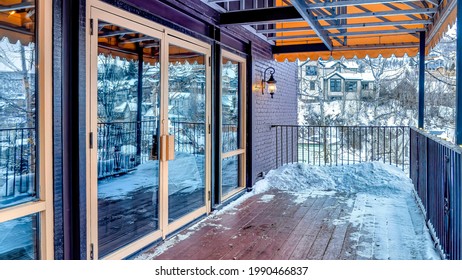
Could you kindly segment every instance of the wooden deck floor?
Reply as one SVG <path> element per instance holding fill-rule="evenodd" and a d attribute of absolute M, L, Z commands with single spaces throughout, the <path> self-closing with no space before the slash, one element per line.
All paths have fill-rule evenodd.
<path fill-rule="evenodd" d="M 211 260 L 226 259 L 254 259 L 267 260 L 274 259 L 278 260 L 297 259 L 362 259 L 356 253 L 357 244 L 350 237 L 352 233 L 358 231 L 351 223 L 339 222 L 346 214 L 351 212 L 353 206 L 349 202 L 348 194 L 328 196 L 309 197 L 301 203 L 297 203 L 290 194 L 273 189 L 265 193 L 250 197 L 234 209 L 226 211 L 222 214 L 213 215 L 198 225 L 185 230 L 171 240 L 164 242 L 142 254 L 139 258 L 170 259 L 207 259 Z"/>

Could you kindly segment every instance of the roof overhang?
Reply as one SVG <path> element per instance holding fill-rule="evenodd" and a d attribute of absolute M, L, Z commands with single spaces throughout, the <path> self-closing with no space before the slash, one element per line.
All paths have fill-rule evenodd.
<path fill-rule="evenodd" d="M 233 25 L 242 25 L 259 35 L 273 45 L 273 56 L 279 61 L 289 60 L 289 61 L 321 58 L 326 59 L 330 57 L 339 58 L 390 56 L 416 55 L 419 49 L 420 33 L 425 32 L 426 53 L 435 46 L 449 26 L 455 23 L 456 15 L 456 0 L 345 0 L 341 1 L 311 0 L 269 0 L 269 7 L 260 6 L 259 1 L 249 0 L 201 0 L 221 12 L 220 25 L 226 26 Z"/>

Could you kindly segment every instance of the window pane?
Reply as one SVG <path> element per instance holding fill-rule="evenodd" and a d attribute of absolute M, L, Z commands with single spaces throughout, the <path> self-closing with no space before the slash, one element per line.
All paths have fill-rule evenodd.
<path fill-rule="evenodd" d="M 240 118 L 239 83 L 239 63 L 225 58 L 223 58 L 222 65 L 222 144 L 224 153 L 235 150 L 240 148 L 239 138 L 240 138 L 239 124 Z"/>
<path fill-rule="evenodd" d="M 349 92 L 356 92 L 357 88 L 357 82 L 353 81 L 348 81 L 345 83 L 346 91 Z"/>
<path fill-rule="evenodd" d="M 98 233 L 99 257 L 104 256 L 130 243 L 159 229 L 159 167 L 157 153 L 159 131 L 160 61 L 159 63 L 160 40 L 113 24 L 98 22 L 103 27 L 99 30 L 97 63 L 98 77 L 98 107 L 97 140 L 98 153 L 97 157 L 98 185 Z M 142 44 L 132 43 L 133 39 L 142 40 Z"/>
<path fill-rule="evenodd" d="M 169 45 L 168 101 L 169 134 L 174 136 L 174 145 L 175 159 L 168 162 L 168 188 L 169 200 L 168 219 L 170 223 L 196 210 L 205 205 L 205 186 L 206 180 L 205 176 L 206 126 L 206 88 L 207 90 L 205 55 L 198 52 L 174 45 Z"/>
<path fill-rule="evenodd" d="M 334 79 L 330 80 L 330 86 L 331 92 L 340 92 L 341 90 L 341 80 L 337 79 Z"/>
<path fill-rule="evenodd" d="M 9 6 L 17 4 L 16 2 L 6 1 L 10 4 L 2 4 L 2 12 L 0 12 L 0 147 L 0 209 L 21 203 L 37 200 L 36 177 L 36 163 L 38 154 L 36 150 L 37 137 L 36 132 L 36 75 L 36 37 L 35 24 L 36 16 L 34 2 L 23 9 L 8 9 Z"/>
<path fill-rule="evenodd" d="M 235 189 L 240 187 L 239 176 L 240 165 L 239 158 L 242 156 L 231 156 L 233 157 L 229 157 L 222 160 L 222 195 L 225 195 L 229 193 Z"/>
<path fill-rule="evenodd" d="M 38 259 L 38 214 L 23 217 L 5 222 L 0 224 L 0 260 L 25 260 Z"/>

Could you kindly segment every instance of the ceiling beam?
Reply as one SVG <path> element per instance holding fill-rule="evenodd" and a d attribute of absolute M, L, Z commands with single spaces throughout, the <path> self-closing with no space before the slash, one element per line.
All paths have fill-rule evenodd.
<path fill-rule="evenodd" d="M 241 0 L 208 0 L 208 3 L 220 3 L 233 2 L 237 2 Z"/>
<path fill-rule="evenodd" d="M 146 36 L 142 36 L 144 37 L 138 37 L 130 39 L 125 40 L 120 42 L 120 44 L 136 43 L 140 42 L 149 41 L 158 40 L 157 38 Z"/>
<path fill-rule="evenodd" d="M 0 5 L 0 12 L 6 12 L 18 10 L 30 8 L 35 8 L 35 4 L 33 3 L 23 2 L 25 3 L 15 4 L 17 5 L 6 6 Z"/>
<path fill-rule="evenodd" d="M 292 21 L 303 21 L 303 19 L 300 15 L 298 11 L 292 6 L 287 6 L 283 7 L 276 7 L 259 9 L 245 10 L 231 12 L 221 13 L 220 16 L 220 25 L 252 24 L 264 23 L 267 22 L 271 23 L 283 21 L 283 22 Z"/>
<path fill-rule="evenodd" d="M 326 46 L 329 50 L 332 50 L 332 43 L 326 31 L 322 29 L 320 25 L 310 12 L 312 11 L 308 11 L 308 6 L 305 1 L 306 0 L 291 0 L 292 3 L 299 13 L 309 25 L 313 30 Z"/>
<path fill-rule="evenodd" d="M 320 20 L 338 20 L 342 19 L 361 18 L 371 17 L 386 16 L 404 15 L 425 14 L 433 14 L 437 12 L 437 8 L 423 8 L 421 9 L 398 10 L 393 11 L 373 12 L 369 12 L 349 14 L 330 15 L 322 16 L 324 15 L 316 16 L 315 15 L 315 19 Z"/>
<path fill-rule="evenodd" d="M 99 38 L 103 38 L 117 36 L 123 35 L 136 33 L 136 32 L 128 30 L 120 30 L 116 31 L 112 31 L 98 35 Z"/>
<path fill-rule="evenodd" d="M 347 1 L 329 2 L 320 2 L 308 4 L 308 8 L 310 9 L 329 8 L 338 7 L 353 6 L 364 5 L 373 4 L 394 3 L 413 2 L 417 0 L 345 0 Z"/>
<path fill-rule="evenodd" d="M 329 51 L 329 49 L 322 43 L 318 43 L 314 44 L 307 44 L 291 45 L 277 46 L 273 46 L 272 49 L 273 54 L 289 53 L 310 52 Z"/>
<path fill-rule="evenodd" d="M 334 33 L 328 33 L 328 37 L 341 36 L 348 36 L 348 37 L 369 35 L 372 37 L 377 37 L 385 35 L 408 34 L 413 34 L 427 30 L 424 28 L 417 28 L 415 29 L 408 29 L 386 30 L 365 31 L 357 32 Z M 276 36 L 268 37 L 268 40 L 277 40 L 300 39 L 309 39 L 318 38 L 318 36 L 313 34 L 314 35 L 305 35 L 283 36 Z"/>
<path fill-rule="evenodd" d="M 23 34 L 30 36 L 34 36 L 35 34 L 36 33 L 32 32 L 31 31 L 21 27 L 17 26 L 13 26 L 6 24 L 0 24 L 0 29 L 8 30 L 11 31 Z"/>
<path fill-rule="evenodd" d="M 357 28 L 377 27 L 390 26 L 407 25 L 424 24 L 430 24 L 433 22 L 430 20 L 407 20 L 409 21 L 384 22 L 362 23 L 357 24 L 335 25 L 326 25 L 321 27 L 325 30 L 342 29 Z M 285 28 L 278 28 L 263 30 L 258 30 L 255 32 L 266 34 L 271 33 L 284 32 L 288 32 L 309 31 L 313 29 L 308 26 L 303 27 Z"/>
<path fill-rule="evenodd" d="M 295 53 L 304 52 L 311 52 L 328 51 L 324 44 L 320 43 L 314 44 L 299 44 L 293 45 L 273 46 L 272 48 L 273 54 Z M 402 44 L 394 44 L 372 45 L 360 45 L 345 47 L 334 47 L 333 51 L 359 50 L 385 49 L 413 48 L 418 48 L 419 43 L 406 43 Z"/>
<path fill-rule="evenodd" d="M 424 0 L 427 2 L 432 4 L 436 7 L 439 6 L 438 0 Z"/>

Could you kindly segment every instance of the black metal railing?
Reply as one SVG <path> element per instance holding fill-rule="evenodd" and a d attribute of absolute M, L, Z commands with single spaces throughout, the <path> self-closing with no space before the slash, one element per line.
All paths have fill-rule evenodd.
<path fill-rule="evenodd" d="M 204 154 L 205 146 L 205 124 L 198 122 L 185 122 L 170 122 L 169 134 L 174 135 L 175 143 L 175 151 L 179 152 L 183 152 L 196 155 L 200 154 Z"/>
<path fill-rule="evenodd" d="M 379 161 L 400 167 L 404 171 L 408 172 L 409 160 L 409 127 L 403 126 L 308 126 L 286 125 L 272 125 L 275 135 L 275 147 L 276 167 L 287 163 L 302 162 L 314 165 L 345 165 L 364 162 L 375 161 Z"/>
<path fill-rule="evenodd" d="M 36 145 L 36 133 L 35 128 L 16 128 L 12 129 L 0 129 L 0 198 L 13 197 L 23 194 L 34 195 L 35 189 Z"/>
<path fill-rule="evenodd" d="M 231 151 L 236 150 L 240 147 L 238 125 L 236 124 L 223 124 L 222 127 L 222 149 L 223 153 Z"/>
<path fill-rule="evenodd" d="M 157 121 L 152 120 L 137 122 L 105 122 L 98 123 L 98 179 L 110 176 L 119 175 L 131 171 L 139 165 L 146 162 L 154 156 L 153 147 L 158 140 L 156 135 L 159 135 Z M 198 122 L 170 122 L 169 133 L 175 137 L 175 152 L 182 152 L 195 155 L 204 154 L 205 146 L 205 124 Z"/>
<path fill-rule="evenodd" d="M 462 259 L 462 253 L 462 167 L 462 149 L 455 145 L 417 129 L 412 128 L 410 134 L 411 143 L 410 152 L 411 159 L 410 176 L 412 180 L 424 211 L 427 222 L 434 238 L 439 243 L 439 247 L 445 258 L 450 259 Z"/>

